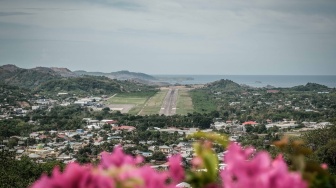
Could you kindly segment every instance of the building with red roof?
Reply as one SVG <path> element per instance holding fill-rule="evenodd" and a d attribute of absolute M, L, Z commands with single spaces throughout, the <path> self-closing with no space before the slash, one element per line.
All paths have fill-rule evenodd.
<path fill-rule="evenodd" d="M 258 123 L 254 121 L 247 121 L 243 123 L 244 127 L 246 125 L 250 125 L 254 126 L 258 125 Z"/>
<path fill-rule="evenodd" d="M 279 93 L 281 91 L 277 90 L 267 90 L 267 93 Z"/>
<path fill-rule="evenodd" d="M 116 126 L 111 129 L 116 130 L 121 130 L 132 131 L 136 129 L 134 126 L 129 126 L 123 125 L 121 126 Z"/>

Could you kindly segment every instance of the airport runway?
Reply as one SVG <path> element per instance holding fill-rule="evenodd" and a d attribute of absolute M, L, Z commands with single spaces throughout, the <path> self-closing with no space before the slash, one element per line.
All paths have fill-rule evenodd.
<path fill-rule="evenodd" d="M 176 109 L 178 93 L 178 89 L 176 88 L 170 88 L 166 95 L 162 106 L 160 110 L 160 115 L 165 114 L 163 115 L 170 116 L 176 114 Z"/>

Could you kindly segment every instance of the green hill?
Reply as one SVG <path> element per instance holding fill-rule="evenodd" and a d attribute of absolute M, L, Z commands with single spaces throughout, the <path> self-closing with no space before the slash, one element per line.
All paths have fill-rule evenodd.
<path fill-rule="evenodd" d="M 305 85 L 301 85 L 292 87 L 291 90 L 298 91 L 327 91 L 331 89 L 327 87 L 327 86 L 315 83 L 308 83 Z"/>
<path fill-rule="evenodd" d="M 56 94 L 60 92 L 64 92 L 76 94 L 96 95 L 109 94 L 123 92 L 133 92 L 145 90 L 154 90 L 154 88 L 147 86 L 126 81 L 113 80 L 106 77 L 90 76 L 84 76 L 82 77 L 66 78 L 56 79 L 46 82 L 40 85 L 37 89 L 39 92 L 46 93 L 52 93 Z"/>
<path fill-rule="evenodd" d="M 60 92 L 65 92 L 75 94 L 83 94 L 87 95 L 108 94 L 120 92 L 127 92 L 144 91 L 155 90 L 155 88 L 151 86 L 144 85 L 134 81 L 121 80 L 111 79 L 104 76 L 90 76 L 84 75 L 80 76 L 69 70 L 65 68 L 53 68 L 39 67 L 31 69 L 25 69 L 17 67 L 14 65 L 4 65 L 0 67 L 0 78 L 4 84 L 29 89 L 35 92 L 46 94 L 56 94 Z"/>
<path fill-rule="evenodd" d="M 25 88 L 29 88 L 32 89 L 42 84 L 51 80 L 56 79 L 62 78 L 62 76 L 59 72 L 54 70 L 50 68 L 43 67 L 39 67 L 31 69 L 25 69 L 17 67 L 14 65 L 4 65 L 0 67 L 0 78 L 4 83 L 8 84 Z"/>
<path fill-rule="evenodd" d="M 230 80 L 226 79 L 222 79 L 217 81 L 216 81 L 205 85 L 205 87 L 211 90 L 215 90 L 219 92 L 225 92 L 232 91 L 241 90 L 242 86 Z"/>
<path fill-rule="evenodd" d="M 82 75 L 101 76 L 105 76 L 112 79 L 123 80 L 138 80 L 155 81 L 156 79 L 156 78 L 152 76 L 142 73 L 132 72 L 124 70 L 122 71 L 113 72 L 109 73 L 97 72 L 88 72 L 81 70 L 79 71 L 75 71 L 73 72 L 78 75 Z"/>

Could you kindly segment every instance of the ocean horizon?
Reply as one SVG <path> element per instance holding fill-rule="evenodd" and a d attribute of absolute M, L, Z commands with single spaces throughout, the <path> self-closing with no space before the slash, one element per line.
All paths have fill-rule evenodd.
<path fill-rule="evenodd" d="M 308 83 L 315 83 L 319 84 L 324 85 L 331 88 L 336 88 L 336 75 L 151 75 L 160 79 L 160 81 L 167 82 L 173 84 L 205 84 L 213 82 L 222 79 L 228 79 L 240 84 L 246 85 L 254 87 L 261 87 L 272 86 L 282 88 L 292 87 L 301 85 L 305 85 Z"/>

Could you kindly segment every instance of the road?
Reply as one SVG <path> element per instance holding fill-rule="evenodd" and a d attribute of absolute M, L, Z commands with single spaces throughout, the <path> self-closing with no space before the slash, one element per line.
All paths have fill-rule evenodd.
<path fill-rule="evenodd" d="M 176 88 L 170 88 L 166 95 L 162 106 L 160 110 L 160 115 L 165 114 L 163 115 L 170 116 L 176 114 L 176 109 L 178 93 L 178 89 Z"/>

